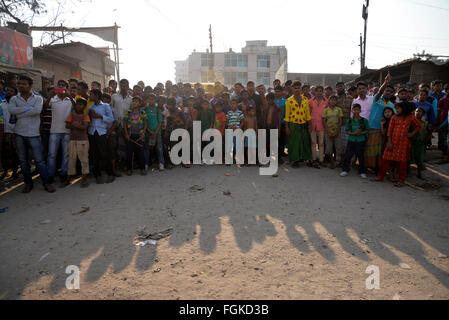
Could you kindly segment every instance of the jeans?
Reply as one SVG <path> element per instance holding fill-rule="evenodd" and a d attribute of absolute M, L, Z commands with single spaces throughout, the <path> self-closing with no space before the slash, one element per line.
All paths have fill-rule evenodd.
<path fill-rule="evenodd" d="M 444 155 L 448 153 L 448 129 L 446 128 L 441 128 L 438 134 L 438 149 L 442 151 Z"/>
<path fill-rule="evenodd" d="M 108 148 L 106 135 L 100 136 L 96 130 L 94 135 L 89 135 L 89 144 L 90 148 L 89 152 L 92 158 L 93 170 L 93 176 L 97 177 L 101 176 L 101 169 L 105 170 L 108 175 L 111 176 L 113 175 L 111 163 L 110 159 L 108 157 Z"/>
<path fill-rule="evenodd" d="M 319 151 L 319 160 L 321 163 L 324 162 L 325 147 L 324 143 L 325 137 L 325 131 L 315 131 L 315 130 L 310 133 L 311 141 L 312 160 L 314 161 L 318 158 L 317 157 L 316 147 L 318 143 Z"/>
<path fill-rule="evenodd" d="M 69 152 L 68 151 L 70 140 L 70 134 L 60 133 L 51 133 L 50 136 L 48 149 L 49 149 L 47 162 L 48 166 L 48 173 L 50 177 L 54 177 L 56 170 L 56 161 L 58 153 L 59 147 L 62 146 L 62 154 L 61 173 L 61 177 L 67 177 Z"/>
<path fill-rule="evenodd" d="M 364 142 L 358 142 L 348 141 L 345 156 L 343 168 L 343 171 L 348 172 L 350 171 L 350 167 L 351 161 L 354 155 L 358 158 L 359 162 L 359 174 L 363 174 L 367 172 L 366 171 L 364 161 L 364 154 L 366 141 Z"/>
<path fill-rule="evenodd" d="M 30 150 L 35 162 L 42 181 L 44 185 L 48 184 L 48 177 L 49 179 L 46 163 L 43 156 L 43 147 L 39 136 L 35 137 L 26 137 L 15 134 L 17 153 L 19 158 L 20 164 L 24 178 L 25 184 L 29 185 L 33 185 L 30 167 L 28 160 L 28 150 Z"/>
<path fill-rule="evenodd" d="M 154 146 L 156 150 L 158 158 L 159 163 L 163 165 L 165 161 L 164 162 L 164 157 L 162 139 L 160 132 L 156 137 L 156 145 Z M 149 137 L 147 137 L 145 142 L 144 149 L 144 153 L 145 165 L 149 165 L 150 159 L 150 153 L 152 146 L 149 145 Z"/>
<path fill-rule="evenodd" d="M 42 131 L 41 136 L 41 141 L 43 149 L 43 154 L 46 159 L 49 151 L 49 143 L 50 131 Z"/>

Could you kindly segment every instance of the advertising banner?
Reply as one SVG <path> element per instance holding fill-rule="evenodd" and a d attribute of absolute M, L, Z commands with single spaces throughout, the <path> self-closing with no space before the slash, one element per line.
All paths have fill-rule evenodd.
<path fill-rule="evenodd" d="M 0 63 L 20 67 L 31 68 L 33 64 L 33 54 L 32 37 L 29 36 L 4 27 L 0 27 Z"/>

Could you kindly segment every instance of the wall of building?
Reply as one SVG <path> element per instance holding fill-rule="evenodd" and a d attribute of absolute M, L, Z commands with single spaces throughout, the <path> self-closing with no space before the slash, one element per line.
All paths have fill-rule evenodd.
<path fill-rule="evenodd" d="M 446 83 L 449 82 L 449 66 L 440 66 L 432 64 L 426 63 L 413 63 L 410 74 L 410 82 L 415 83 L 423 83 L 421 82 L 429 83 L 437 79 L 441 80 Z"/>
<path fill-rule="evenodd" d="M 67 80 L 72 77 L 72 73 L 74 70 L 69 66 L 68 65 L 59 63 L 49 59 L 47 59 L 40 57 L 35 57 L 34 62 L 34 68 L 36 68 L 46 70 L 52 72 L 54 75 L 54 79 L 55 83 L 59 80 L 63 79 Z"/>
<path fill-rule="evenodd" d="M 103 85 L 106 85 L 106 76 L 114 73 L 109 70 L 106 74 L 105 65 L 105 56 L 101 53 L 97 53 L 94 51 L 89 49 L 82 45 L 78 46 L 74 46 L 62 47 L 51 49 L 62 54 L 82 60 L 79 64 L 82 70 L 82 79 L 89 83 L 94 79 L 99 82 Z"/>
<path fill-rule="evenodd" d="M 359 76 L 358 74 L 335 74 L 313 73 L 288 73 L 287 79 L 292 81 L 299 80 L 302 84 L 317 85 L 328 86 L 335 87 L 335 84 L 340 81 L 347 82 L 353 80 Z"/>

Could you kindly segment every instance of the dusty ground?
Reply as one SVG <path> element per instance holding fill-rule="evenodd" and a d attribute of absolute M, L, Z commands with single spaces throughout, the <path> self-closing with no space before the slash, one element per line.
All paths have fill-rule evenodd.
<path fill-rule="evenodd" d="M 154 172 L 146 176 L 122 177 L 112 184 L 98 186 L 92 183 L 87 189 L 80 189 L 78 184 L 48 195 L 39 184 L 29 195 L 20 194 L 21 187 L 0 196 L 0 208 L 9 207 L 8 211 L 0 214 L 0 298 L 9 299 L 449 299 L 449 165 L 431 164 L 424 173 L 425 181 L 410 177 L 411 186 L 399 189 L 387 182 L 380 184 L 360 179 L 353 170 L 348 178 L 340 178 L 337 170 L 281 167 L 277 178 L 259 176 L 257 168 L 216 166 L 212 167 L 177 168 L 163 173 Z M 155 246 L 136 247 L 133 243 L 136 230 L 145 225 L 149 231 L 160 231 L 172 226 L 173 236 L 162 240 Z M 65 286 L 67 265 L 80 266 L 80 290 L 68 290 Z M 366 267 L 376 264 L 380 271 L 380 290 L 366 290 Z M 205 190 L 194 192 L 188 190 L 193 185 L 201 185 Z M 89 207 L 90 211 L 75 216 L 83 207 Z M 231 196 L 223 195 L 226 190 L 232 191 Z"/>

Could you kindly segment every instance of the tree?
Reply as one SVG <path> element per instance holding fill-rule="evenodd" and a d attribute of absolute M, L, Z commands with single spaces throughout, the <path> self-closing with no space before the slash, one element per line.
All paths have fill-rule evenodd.
<path fill-rule="evenodd" d="M 34 15 L 40 15 L 46 13 L 46 6 L 43 0 L 0 0 L 0 16 L 1 20 L 12 20 L 19 24 L 25 24 L 31 21 Z"/>

